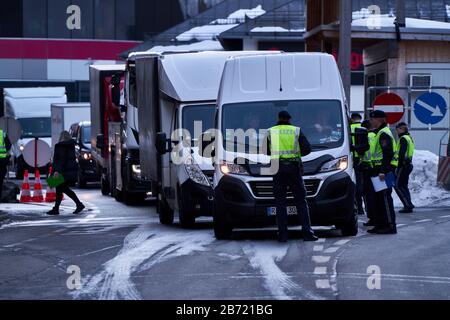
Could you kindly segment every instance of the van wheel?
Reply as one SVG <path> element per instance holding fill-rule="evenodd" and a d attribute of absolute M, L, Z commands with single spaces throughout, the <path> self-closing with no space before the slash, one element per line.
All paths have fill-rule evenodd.
<path fill-rule="evenodd" d="M 227 220 L 225 216 L 216 210 L 214 210 L 213 219 L 213 223 L 214 233 L 217 240 L 227 240 L 231 238 L 232 232 L 232 226 Z"/>
<path fill-rule="evenodd" d="M 174 212 L 169 206 L 164 198 L 163 197 L 160 201 L 158 198 L 157 203 L 160 223 L 164 225 L 169 225 L 173 224 L 174 218 Z"/>
<path fill-rule="evenodd" d="M 110 186 L 107 180 L 103 178 L 101 178 L 101 191 L 102 195 L 106 196 L 109 195 L 110 191 Z"/>
<path fill-rule="evenodd" d="M 123 202 L 124 198 L 123 192 L 115 188 L 114 191 L 114 197 L 117 202 Z"/>
<path fill-rule="evenodd" d="M 352 236 L 356 236 L 358 233 L 358 218 L 359 217 L 355 216 L 349 221 L 338 225 L 336 227 L 341 230 L 342 235 L 346 237 Z"/>

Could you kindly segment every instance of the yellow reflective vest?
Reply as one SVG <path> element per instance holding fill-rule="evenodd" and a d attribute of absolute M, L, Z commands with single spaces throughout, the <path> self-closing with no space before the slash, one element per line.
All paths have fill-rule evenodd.
<path fill-rule="evenodd" d="M 300 128 L 290 125 L 278 125 L 269 129 L 270 148 L 271 154 L 271 159 L 280 159 L 293 160 L 301 158 L 301 152 L 299 144 L 300 132 Z"/>

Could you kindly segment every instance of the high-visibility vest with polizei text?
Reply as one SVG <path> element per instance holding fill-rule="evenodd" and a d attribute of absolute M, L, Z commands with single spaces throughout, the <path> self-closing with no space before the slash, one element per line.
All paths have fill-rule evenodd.
<path fill-rule="evenodd" d="M 375 166 L 380 166 L 382 163 L 383 155 L 382 148 L 380 142 L 380 138 L 382 133 L 386 134 L 391 138 L 394 156 L 392 160 L 391 161 L 391 165 L 395 167 L 399 166 L 398 165 L 398 159 L 395 152 L 396 148 L 396 143 L 393 135 L 389 127 L 384 127 L 383 129 L 379 130 L 375 137 L 374 145 L 374 149 L 371 157 L 372 159 L 372 165 Z"/>
<path fill-rule="evenodd" d="M 300 128 L 290 125 L 278 125 L 269 129 L 270 148 L 271 154 L 271 159 L 288 160 L 293 160 L 301 158 L 301 152 L 299 144 Z"/>

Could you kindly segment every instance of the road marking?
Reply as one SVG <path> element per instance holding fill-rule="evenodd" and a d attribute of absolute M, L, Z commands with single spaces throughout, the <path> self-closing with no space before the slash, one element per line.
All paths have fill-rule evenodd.
<path fill-rule="evenodd" d="M 325 263 L 329 262 L 330 258 L 330 256 L 313 256 L 312 259 L 313 262 L 318 263 Z"/>
<path fill-rule="evenodd" d="M 431 219 L 424 219 L 422 220 L 416 221 L 413 223 L 419 223 L 430 222 L 433 220 Z"/>
<path fill-rule="evenodd" d="M 326 238 L 319 238 L 317 241 L 317 243 L 324 243 L 326 240 Z"/>
<path fill-rule="evenodd" d="M 318 252 L 322 251 L 324 250 L 324 246 L 322 245 L 316 245 L 313 247 L 313 251 Z"/>
<path fill-rule="evenodd" d="M 327 289 L 331 288 L 330 281 L 327 279 L 319 279 L 314 283 L 316 283 L 316 287 L 319 289 Z"/>
<path fill-rule="evenodd" d="M 343 240 L 340 240 L 334 243 L 334 245 L 339 246 L 347 244 L 347 243 L 351 241 L 347 239 Z"/>
<path fill-rule="evenodd" d="M 334 253 L 338 251 L 339 249 L 339 247 L 332 247 L 328 248 L 323 252 L 328 253 Z"/>
<path fill-rule="evenodd" d="M 315 267 L 314 272 L 315 275 L 326 275 L 327 273 L 327 267 Z"/>
<path fill-rule="evenodd" d="M 117 247 L 121 247 L 122 245 L 120 244 L 118 245 L 116 245 L 108 247 L 98 250 L 89 252 L 79 255 L 78 256 L 78 257 L 82 257 L 96 253 L 97 253 L 109 250 Z"/>
<path fill-rule="evenodd" d="M 450 215 L 443 215 L 445 216 L 440 216 L 440 218 L 450 218 Z"/>

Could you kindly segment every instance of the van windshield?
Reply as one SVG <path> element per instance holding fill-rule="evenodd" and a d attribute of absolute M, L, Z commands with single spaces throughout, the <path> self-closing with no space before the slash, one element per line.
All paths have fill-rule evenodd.
<path fill-rule="evenodd" d="M 201 134 L 206 131 L 214 128 L 215 104 L 208 104 L 206 105 L 192 105 L 183 107 L 182 124 L 182 128 L 188 130 L 193 140 L 198 139 Z M 199 126 L 201 123 L 201 128 L 198 128 L 195 132 L 195 125 L 196 121 Z"/>
<path fill-rule="evenodd" d="M 91 127 L 89 126 L 83 126 L 82 129 L 82 135 L 81 137 L 84 144 L 89 144 L 91 141 Z"/>
<path fill-rule="evenodd" d="M 343 121 L 343 115 L 340 101 L 334 100 L 297 100 L 293 101 L 268 101 L 245 103 L 229 104 L 223 106 L 222 118 L 222 132 L 224 139 L 224 145 L 228 152 L 241 152 L 245 146 L 245 153 L 265 153 L 261 149 L 263 140 L 266 134 L 266 130 L 276 125 L 279 111 L 287 110 L 292 117 L 292 124 L 300 127 L 303 133 L 311 144 L 313 151 L 335 148 L 341 146 L 344 140 Z M 236 138 L 232 131 L 242 129 L 245 133 L 243 139 Z"/>
<path fill-rule="evenodd" d="M 51 118 L 19 118 L 18 120 L 22 128 L 22 134 L 21 138 L 32 138 L 51 137 Z"/>

